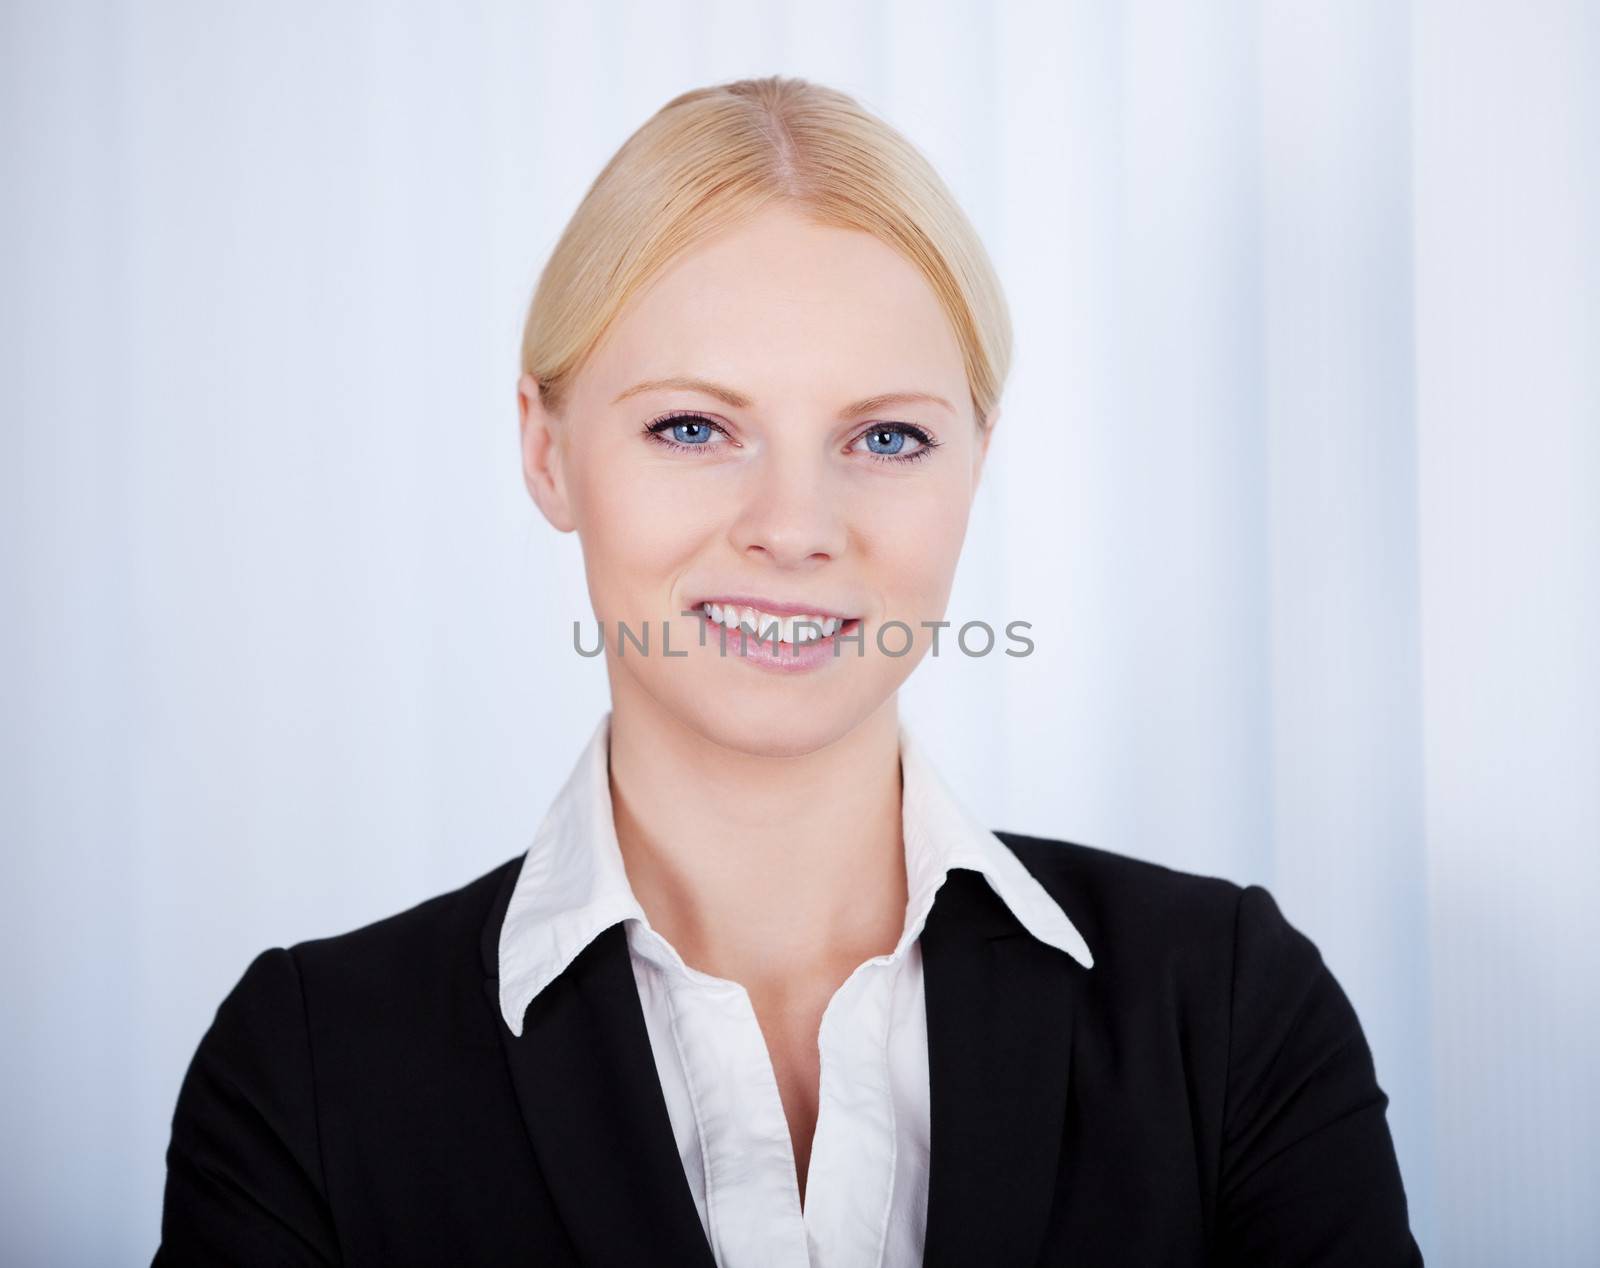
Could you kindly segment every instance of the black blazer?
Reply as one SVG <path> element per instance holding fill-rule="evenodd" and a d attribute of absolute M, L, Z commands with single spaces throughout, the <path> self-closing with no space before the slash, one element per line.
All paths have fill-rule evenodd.
<path fill-rule="evenodd" d="M 998 833 L 1083 932 L 1096 961 L 1091 971 L 1028 935 L 975 871 L 954 871 L 939 893 L 923 933 L 931 1106 L 931 1169 L 925 1264 L 962 1268 L 1019 1265 L 1360 1265 L 1421 1265 L 1370 1050 L 1351 1005 L 1312 942 L 1287 922 L 1266 889 L 1178 871 L 1086 846 Z M 714 1265 L 672 1136 L 621 924 L 603 933 L 530 1005 L 522 1038 L 513 1037 L 497 1010 L 497 943 L 521 855 L 459 889 L 352 932 L 261 952 L 220 1005 L 190 1064 L 175 1105 L 157 1265 Z"/>

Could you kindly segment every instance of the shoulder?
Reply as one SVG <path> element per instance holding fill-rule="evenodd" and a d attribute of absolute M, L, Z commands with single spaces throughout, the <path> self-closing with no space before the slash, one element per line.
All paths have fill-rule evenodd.
<path fill-rule="evenodd" d="M 289 948 L 304 973 L 323 975 L 335 972 L 350 979 L 353 986 L 377 987 L 404 975 L 415 982 L 418 976 L 467 965 L 476 973 L 480 954 L 479 937 L 492 907 L 514 879 L 524 857 L 519 854 L 455 889 L 425 899 L 408 908 L 344 932 L 302 941 Z"/>
<path fill-rule="evenodd" d="M 485 977 L 494 961 L 494 944 L 484 946 L 493 909 L 502 911 L 524 857 L 519 854 L 455 889 L 430 897 L 401 911 L 344 932 L 299 942 L 286 949 L 298 967 L 306 1020 L 314 1041 L 318 1035 L 361 1035 L 363 1046 L 456 1040 L 475 1046 L 493 1044 L 489 1010 L 472 1007 L 482 1002 Z"/>
<path fill-rule="evenodd" d="M 247 1048 L 269 1032 L 281 1042 L 315 1042 L 321 1033 L 365 1034 L 373 1045 L 426 1033 L 437 1035 L 481 1020 L 459 1001 L 475 997 L 484 974 L 481 942 L 492 907 L 504 898 L 523 859 L 519 854 L 463 885 L 347 931 L 263 950 L 252 960 L 220 1006 L 208 1042 L 222 1043 L 231 1035 Z"/>
<path fill-rule="evenodd" d="M 1120 897 L 1158 898 L 1169 901 L 1227 902 L 1235 899 L 1241 887 L 1226 878 L 1185 871 L 1144 859 L 1070 841 L 996 830 L 995 834 L 1056 897 L 1055 889 L 1071 887 L 1111 900 Z"/>
<path fill-rule="evenodd" d="M 1106 984 L 1145 991 L 1157 983 L 1176 985 L 1179 995 L 1205 995 L 1231 1013 L 1230 1024 L 1249 1027 L 1259 1016 L 1302 1004 L 1310 996 L 1320 994 L 1340 1025 L 1348 1030 L 1353 1019 L 1313 940 L 1289 921 L 1267 887 L 1176 868 L 1069 841 L 995 831 L 1070 918 L 1087 943 Z"/>
<path fill-rule="evenodd" d="M 1114 948 L 1124 952 L 1201 944 L 1227 948 L 1246 887 L 1228 879 L 1184 870 L 1074 842 L 1003 831 L 994 832 L 1074 922 L 1096 956 Z"/>

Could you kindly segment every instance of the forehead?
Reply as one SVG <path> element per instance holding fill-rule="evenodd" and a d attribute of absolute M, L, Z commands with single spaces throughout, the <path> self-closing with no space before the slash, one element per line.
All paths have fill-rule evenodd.
<path fill-rule="evenodd" d="M 775 207 L 698 245 L 672 262 L 619 316 L 585 372 L 596 392 L 615 392 L 641 379 L 686 374 L 708 377 L 743 389 L 760 403 L 769 393 L 808 399 L 825 407 L 836 397 L 855 399 L 887 390 L 927 390 L 957 401 L 965 396 L 965 371 L 957 338 L 931 286 L 914 264 L 879 239 L 861 231 L 814 224 L 789 209 Z"/>

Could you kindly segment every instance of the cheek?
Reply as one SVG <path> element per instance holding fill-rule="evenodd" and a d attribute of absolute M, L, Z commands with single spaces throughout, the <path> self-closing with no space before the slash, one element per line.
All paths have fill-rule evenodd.
<path fill-rule="evenodd" d="M 669 614 L 653 610 L 663 602 L 670 584 L 703 539 L 703 530 L 672 495 L 671 482 L 622 461 L 606 466 L 584 463 L 576 473 L 574 511 L 591 593 L 599 616 L 608 619 L 658 620 Z"/>
<path fill-rule="evenodd" d="M 863 513 L 863 536 L 879 573 L 880 586 L 895 606 L 908 605 L 922 614 L 933 608 L 941 609 L 948 594 L 965 537 L 969 510 L 965 483 L 953 479 L 908 481 L 895 497 L 881 497 Z"/>

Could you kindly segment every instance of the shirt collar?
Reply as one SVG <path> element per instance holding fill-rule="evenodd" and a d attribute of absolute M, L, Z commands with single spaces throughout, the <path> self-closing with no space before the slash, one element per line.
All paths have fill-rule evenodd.
<path fill-rule="evenodd" d="M 607 710 L 540 825 L 525 856 L 501 928 L 498 947 L 500 1007 L 507 1026 L 520 1038 L 526 1008 L 602 931 L 622 921 L 635 920 L 650 928 L 628 880 L 615 830 L 609 784 L 609 741 L 611 712 Z M 981 825 L 946 783 L 903 718 L 899 730 L 902 777 L 902 824 L 908 880 L 907 919 L 894 955 L 899 957 L 922 930 L 938 890 L 953 867 L 978 871 L 1031 936 L 1068 954 L 1087 969 L 1094 963 L 1083 937 L 1056 902 L 999 837 Z"/>

